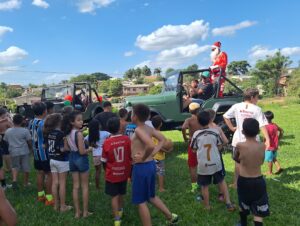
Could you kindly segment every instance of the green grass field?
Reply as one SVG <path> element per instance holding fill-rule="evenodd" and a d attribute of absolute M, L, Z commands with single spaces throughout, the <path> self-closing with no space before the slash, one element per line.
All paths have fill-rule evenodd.
<path fill-rule="evenodd" d="M 285 170 L 281 175 L 266 178 L 271 208 L 271 216 L 265 220 L 265 225 L 279 226 L 288 225 L 300 225 L 300 212 L 298 208 L 300 201 L 300 115 L 300 104 L 278 104 L 275 103 L 263 106 L 263 110 L 272 110 L 275 114 L 275 122 L 285 130 L 284 138 L 281 142 L 278 159 Z M 181 219 L 179 225 L 186 226 L 195 226 L 206 225 L 208 226 L 235 225 L 238 219 L 238 212 L 232 213 L 228 213 L 225 208 L 224 204 L 217 202 L 217 190 L 215 186 L 211 187 L 210 191 L 213 210 L 210 212 L 205 211 L 201 203 L 195 200 L 195 195 L 189 193 L 190 185 L 189 175 L 188 175 L 186 146 L 182 140 L 181 133 L 177 131 L 171 131 L 164 134 L 173 140 L 175 148 L 174 152 L 167 156 L 166 165 L 166 186 L 167 192 L 162 194 L 158 194 L 171 210 L 179 215 Z M 53 211 L 53 209 L 36 202 L 35 175 L 32 170 L 31 177 L 32 186 L 29 188 L 20 188 L 18 192 L 10 190 L 6 192 L 8 198 L 17 211 L 20 226 L 27 226 L 34 225 L 38 226 L 57 225 L 73 226 L 82 225 L 88 226 L 93 225 L 106 226 L 113 225 L 113 220 L 110 207 L 110 198 L 104 194 L 103 189 L 96 191 L 93 179 L 93 169 L 91 173 L 90 197 L 89 202 L 90 209 L 95 214 L 87 219 L 75 220 L 73 211 L 61 214 Z M 121 225 L 128 226 L 138 226 L 140 223 L 136 207 L 130 203 L 130 185 L 127 193 L 124 218 Z M 229 153 L 224 155 L 225 166 L 227 171 L 226 181 L 231 183 L 233 172 L 233 163 Z M 151 207 L 151 212 L 154 226 L 166 225 L 163 215 Z M 70 177 L 69 176 L 67 190 L 67 202 L 72 204 L 71 191 L 72 186 Z M 230 192 L 233 202 L 237 204 L 237 198 L 236 191 L 231 189 Z"/>

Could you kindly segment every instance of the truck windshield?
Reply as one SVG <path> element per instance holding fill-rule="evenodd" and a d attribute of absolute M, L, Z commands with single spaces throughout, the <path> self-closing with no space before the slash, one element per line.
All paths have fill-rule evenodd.
<path fill-rule="evenodd" d="M 172 91 L 176 90 L 178 82 L 178 80 L 179 72 L 177 71 L 173 71 L 175 72 L 172 72 L 166 75 L 166 77 L 164 79 L 165 89 L 163 90 L 168 91 Z"/>
<path fill-rule="evenodd" d="M 70 95 L 73 96 L 73 90 L 71 86 L 59 86 L 57 87 L 50 87 L 46 89 L 45 88 L 44 95 L 44 99 L 48 99 L 63 100 L 66 95 Z"/>

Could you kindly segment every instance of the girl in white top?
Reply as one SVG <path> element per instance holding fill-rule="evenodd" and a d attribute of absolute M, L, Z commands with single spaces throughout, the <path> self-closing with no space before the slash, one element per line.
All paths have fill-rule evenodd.
<path fill-rule="evenodd" d="M 106 131 L 100 131 L 100 124 L 98 120 L 94 119 L 89 123 L 89 135 L 85 137 L 85 141 L 93 150 L 93 163 L 95 167 L 95 184 L 97 189 L 100 189 L 100 183 L 101 167 L 101 163 L 102 149 L 104 141 L 110 136 L 110 133 Z"/>
<path fill-rule="evenodd" d="M 73 199 L 75 210 L 75 218 L 80 218 L 81 214 L 79 198 L 79 188 L 82 187 L 83 205 L 83 218 L 87 217 L 92 214 L 88 210 L 89 188 L 88 186 L 89 184 L 88 180 L 89 176 L 89 167 L 88 154 L 91 150 L 86 148 L 84 144 L 84 138 L 80 130 L 83 125 L 82 113 L 78 111 L 74 111 L 64 116 L 62 128 L 64 133 L 66 137 L 64 144 L 66 150 L 70 150 L 69 159 L 70 172 L 72 173 L 73 185 Z"/>

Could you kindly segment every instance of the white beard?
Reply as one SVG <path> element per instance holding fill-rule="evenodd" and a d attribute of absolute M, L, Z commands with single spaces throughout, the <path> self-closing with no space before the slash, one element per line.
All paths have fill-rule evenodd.
<path fill-rule="evenodd" d="M 220 52 L 221 51 L 217 48 L 215 48 L 215 50 L 211 52 L 210 57 L 212 63 L 214 63 L 216 59 Z"/>

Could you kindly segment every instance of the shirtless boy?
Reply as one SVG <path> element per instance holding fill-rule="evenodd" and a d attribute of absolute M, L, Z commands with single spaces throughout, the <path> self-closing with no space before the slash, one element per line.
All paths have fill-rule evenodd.
<path fill-rule="evenodd" d="M 257 141 L 256 137 L 259 133 L 259 125 L 258 121 L 252 118 L 244 119 L 243 126 L 243 133 L 246 137 L 246 141 L 244 142 L 237 143 L 234 159 L 236 161 L 240 164 L 240 168 L 239 175 L 237 183 L 237 187 L 240 210 L 240 222 L 237 226 L 247 226 L 247 216 L 251 212 L 254 216 L 254 226 L 263 226 L 263 217 L 269 216 L 269 211 L 268 196 L 266 188 L 266 184 L 261 172 L 261 166 L 264 162 L 265 146 L 264 144 Z"/>
<path fill-rule="evenodd" d="M 198 121 L 197 116 L 198 113 L 200 109 L 200 105 L 197 103 L 191 103 L 189 106 L 189 110 L 192 115 L 191 116 L 191 117 L 186 119 L 182 127 L 182 133 L 184 141 L 188 143 L 188 164 L 190 173 L 191 181 L 191 192 L 196 192 L 197 188 L 198 188 L 197 181 L 197 156 L 195 152 L 191 149 L 190 144 L 191 139 L 193 136 L 194 132 L 201 129 L 202 128 Z M 187 132 L 188 129 L 188 134 Z"/>
<path fill-rule="evenodd" d="M 164 147 L 165 138 L 160 132 L 144 124 L 150 114 L 149 108 L 143 104 L 138 104 L 133 106 L 132 118 L 132 122 L 138 125 L 132 137 L 132 144 L 131 146 L 132 158 L 134 162 L 132 174 L 132 202 L 137 205 L 141 221 L 143 226 L 152 226 L 151 218 L 147 203 L 149 202 L 164 214 L 167 220 L 167 225 L 175 225 L 178 221 L 178 216 L 170 211 L 161 200 L 160 198 L 155 195 L 155 189 L 156 167 L 153 157 L 156 153 Z M 153 145 L 152 136 L 158 140 L 158 145 Z"/>

